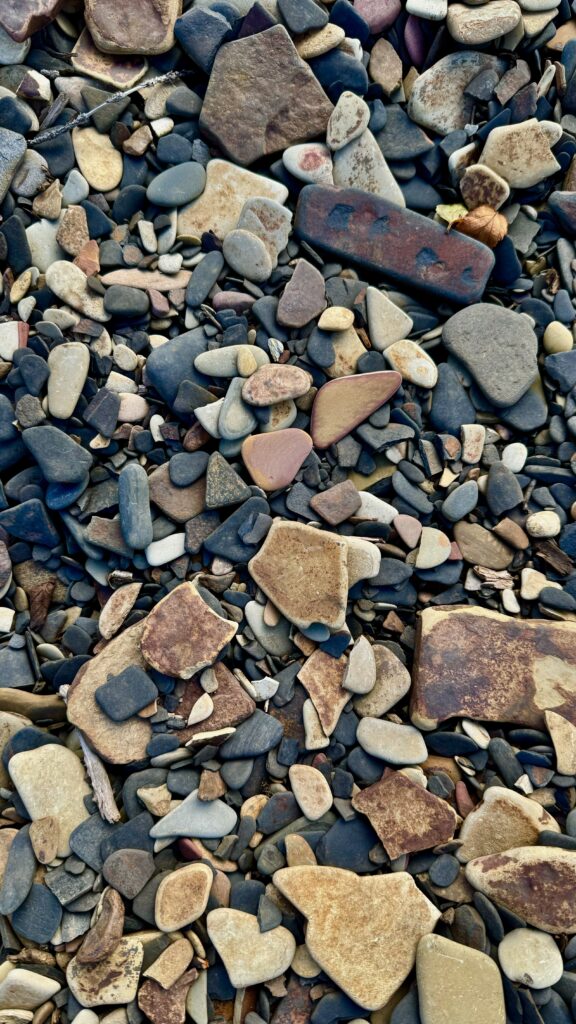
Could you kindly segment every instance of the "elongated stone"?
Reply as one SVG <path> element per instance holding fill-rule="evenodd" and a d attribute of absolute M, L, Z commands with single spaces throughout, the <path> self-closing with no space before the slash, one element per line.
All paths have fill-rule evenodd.
<path fill-rule="evenodd" d="M 447 233 L 442 226 L 421 215 L 375 195 L 349 188 L 337 190 L 323 186 L 309 185 L 300 192 L 295 219 L 295 230 L 303 240 L 340 258 L 351 259 L 366 268 L 412 289 L 419 288 L 462 304 L 478 301 L 482 295 L 494 263 L 494 255 L 486 246 L 457 232 Z"/>
<path fill-rule="evenodd" d="M 48 406 L 51 415 L 58 419 L 67 419 L 71 417 L 86 381 L 90 360 L 90 352 L 88 346 L 79 342 L 67 342 L 52 349 L 48 358 L 48 366 L 50 370 L 50 376 L 48 380 Z"/>
<path fill-rule="evenodd" d="M 83 767 L 78 757 L 65 747 L 57 744 L 49 744 L 32 750 L 26 750 L 16 754 L 9 761 L 9 771 L 13 782 L 32 820 L 51 815 L 57 818 L 59 823 L 58 856 L 67 856 L 70 852 L 69 838 L 72 831 L 89 816 L 84 803 L 84 797 L 92 793 L 85 780 Z"/>
<path fill-rule="evenodd" d="M 153 535 L 148 478 L 144 468 L 135 461 L 125 466 L 120 474 L 118 484 L 118 495 L 120 515 L 120 522 L 123 538 L 128 546 L 137 550 L 145 548 L 152 543 Z"/>
<path fill-rule="evenodd" d="M 479 857 L 469 862 L 466 868 L 466 877 L 475 888 L 502 906 L 516 914 L 529 924 L 548 933 L 576 933 L 576 910 L 573 897 L 576 874 L 576 858 L 573 851 L 550 847 L 530 847 L 515 848 L 506 852 Z"/>

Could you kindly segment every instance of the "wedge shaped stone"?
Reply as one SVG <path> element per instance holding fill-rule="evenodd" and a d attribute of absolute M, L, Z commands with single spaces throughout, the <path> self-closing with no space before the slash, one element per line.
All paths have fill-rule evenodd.
<path fill-rule="evenodd" d="M 317 393 L 312 410 L 311 427 L 312 438 L 316 447 L 324 449 L 340 440 L 371 415 L 394 395 L 402 381 L 401 374 L 395 371 L 378 371 L 370 373 L 339 377 L 323 385 Z"/>

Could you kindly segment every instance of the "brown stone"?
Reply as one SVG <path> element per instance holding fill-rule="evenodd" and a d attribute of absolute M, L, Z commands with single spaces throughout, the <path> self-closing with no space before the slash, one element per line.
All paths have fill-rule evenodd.
<path fill-rule="evenodd" d="M 256 706 L 254 702 L 224 663 L 220 661 L 215 663 L 211 670 L 219 686 L 211 696 L 213 703 L 213 710 L 210 716 L 194 725 L 179 731 L 180 742 L 186 743 L 199 733 L 218 731 L 224 728 L 238 725 L 252 714 Z M 205 692 L 196 680 L 191 680 L 187 683 L 185 692 L 178 709 L 179 714 L 187 718 L 195 704 Z"/>
<path fill-rule="evenodd" d="M 181 938 L 171 943 L 150 966 L 143 973 L 144 977 L 150 978 L 156 982 L 164 989 L 169 989 L 180 978 L 191 962 L 193 955 L 193 950 L 189 940 Z"/>
<path fill-rule="evenodd" d="M 399 87 L 402 81 L 402 62 L 391 43 L 383 38 L 376 41 L 371 51 L 368 69 L 371 79 L 382 87 L 387 98 Z"/>
<path fill-rule="evenodd" d="M 30 840 L 37 860 L 42 864 L 50 864 L 57 856 L 60 843 L 60 832 L 58 819 L 53 816 L 49 815 L 45 817 L 37 819 L 31 823 L 29 834 Z"/>
<path fill-rule="evenodd" d="M 174 45 L 174 24 L 182 9 L 182 0 L 125 0 L 120 5 L 114 0 L 86 0 L 85 17 L 87 25 L 99 50 L 106 52 L 120 54 L 140 54 L 154 55 L 164 53 Z"/>
<path fill-rule="evenodd" d="M 325 133 L 333 107 L 307 64 L 300 58 L 288 33 L 283 26 L 276 25 L 263 32 L 236 40 L 221 47 L 216 57 L 201 112 L 200 125 L 205 134 L 231 159 L 245 167 L 263 156 Z"/>
<path fill-rule="evenodd" d="M 184 679 L 189 679 L 193 674 L 214 663 L 220 652 L 236 634 L 239 625 L 217 615 L 201 597 L 194 583 L 184 582 L 175 588 L 154 607 L 145 621 L 141 644 L 142 654 L 148 663 L 161 672 Z"/>
<path fill-rule="evenodd" d="M 193 518 L 204 510 L 206 485 L 204 476 L 187 487 L 177 487 L 170 482 L 169 463 L 166 462 L 151 473 L 149 477 L 149 487 L 150 499 L 164 514 L 177 523 L 182 524 Z"/>
<path fill-rule="evenodd" d="M 469 862 L 466 868 L 466 877 L 473 886 L 495 902 L 516 914 L 530 925 L 553 934 L 564 932 L 570 934 L 576 933 L 576 905 L 574 901 L 574 890 L 576 883 L 576 858 L 573 851 L 550 847 L 535 847 L 529 846 L 477 858 Z"/>
<path fill-rule="evenodd" d="M 311 508 L 321 516 L 325 521 L 334 526 L 338 525 L 355 514 L 361 504 L 361 500 L 358 490 L 351 481 L 347 480 L 315 495 L 310 502 Z"/>
<path fill-rule="evenodd" d="M 302 984 L 293 974 L 288 982 L 286 995 L 281 999 L 273 1014 L 271 1024 L 309 1024 L 311 1015 L 314 1005 L 310 993 L 310 986 Z M 290 839 L 301 838 L 296 836 L 286 836 L 286 846 Z"/>
<path fill-rule="evenodd" d="M 86 1007 L 125 1005 L 135 1000 L 145 948 L 137 938 L 129 936 L 120 939 L 111 952 L 103 959 L 96 963 L 83 963 L 76 957 L 71 960 L 67 967 L 66 978 L 71 992 L 81 1006 Z"/>
<path fill-rule="evenodd" d="M 0 831 L 0 885 L 2 885 L 10 848 L 14 839 L 17 834 L 18 830 L 11 828 L 2 828 Z"/>
<path fill-rule="evenodd" d="M 491 569 L 500 570 L 506 569 L 512 562 L 514 555 L 513 551 L 489 530 L 478 524 L 461 521 L 454 525 L 454 536 L 465 561 Z"/>
<path fill-rule="evenodd" d="M 273 405 L 288 399 L 295 399 L 307 394 L 311 385 L 311 376 L 305 370 L 290 364 L 268 364 L 260 367 L 247 379 L 242 389 L 242 397 L 244 401 L 251 405 L 260 407 Z"/>
<path fill-rule="evenodd" d="M 62 191 L 59 179 L 55 179 L 48 187 L 34 197 L 32 208 L 34 214 L 39 217 L 45 217 L 50 220 L 56 220 L 60 215 L 62 204 Z"/>
<path fill-rule="evenodd" d="M 152 1024 L 184 1024 L 186 1017 L 186 999 L 189 988 L 198 976 L 198 972 L 194 968 L 185 974 L 168 989 L 163 988 L 159 983 L 151 979 L 147 979 L 142 985 L 138 993 L 138 1006 Z"/>
<path fill-rule="evenodd" d="M 297 428 L 288 428 L 268 433 L 251 435 L 243 442 L 241 452 L 244 463 L 254 483 L 265 490 L 270 491 L 286 487 L 291 483 L 313 447 L 312 439 L 308 433 Z"/>
<path fill-rule="evenodd" d="M 323 729 L 326 735 L 330 735 L 336 727 L 341 713 L 351 696 L 350 692 L 343 689 L 342 684 L 347 666 L 347 660 L 342 656 L 336 659 L 318 649 L 308 658 L 298 673 L 298 678 L 308 693 L 315 707 Z"/>
<path fill-rule="evenodd" d="M 118 56 L 104 53 L 97 48 L 88 30 L 84 29 L 78 38 L 71 55 L 73 68 L 77 71 L 86 75 L 114 86 L 120 90 L 130 88 L 136 84 L 147 71 L 148 63 L 144 56 Z"/>
<path fill-rule="evenodd" d="M 537 845 L 541 831 L 560 832 L 560 827 L 554 818 L 536 802 L 515 791 L 499 786 L 489 786 L 484 792 L 482 801 L 468 813 L 458 835 L 462 844 L 457 853 L 458 858 L 464 863 L 481 856 L 503 852 L 513 848 Z"/>
<path fill-rule="evenodd" d="M 106 287 L 113 285 L 120 285 L 148 290 L 155 290 L 161 293 L 186 288 L 192 272 L 188 270 L 181 270 L 175 275 L 166 275 L 159 271 L 149 271 L 136 268 L 127 268 L 108 272 L 100 279 Z"/>
<path fill-rule="evenodd" d="M 218 771 L 204 770 L 201 775 L 198 793 L 198 799 L 204 801 L 211 801 L 224 796 L 227 791 L 227 787 Z"/>
<path fill-rule="evenodd" d="M 77 256 L 83 248 L 90 240 L 85 210 L 80 206 L 71 205 L 65 209 L 60 222 L 56 236 L 56 241 L 70 256 Z"/>
<path fill-rule="evenodd" d="M 355 699 L 354 711 L 361 717 L 380 717 L 397 704 L 408 691 L 411 684 L 410 673 L 395 653 L 383 644 L 373 644 L 372 649 L 376 664 L 376 680 L 374 685 L 368 693 Z"/>
<path fill-rule="evenodd" d="M 451 839 L 456 829 L 457 819 L 455 812 L 446 801 L 437 797 L 398 771 L 394 771 L 352 798 L 353 807 L 367 816 L 390 858 L 394 859 L 404 854 L 432 848 Z"/>
<path fill-rule="evenodd" d="M 311 420 L 311 432 L 315 446 L 319 448 L 327 448 L 348 434 L 392 397 L 402 382 L 401 374 L 395 371 L 377 371 L 353 376 L 341 376 L 320 388 L 315 397 Z"/>
<path fill-rule="evenodd" d="M 105 880 L 123 896 L 129 899 L 134 899 L 141 891 L 154 873 L 155 867 L 153 857 L 148 851 L 128 848 L 114 851 L 105 860 L 102 871 Z"/>
<path fill-rule="evenodd" d="M 524 550 L 530 546 L 530 539 L 520 525 L 510 518 L 506 517 L 498 522 L 494 527 L 492 533 L 495 534 L 507 544 L 516 549 L 520 550 Z"/>
<path fill-rule="evenodd" d="M 119 629 L 136 602 L 142 586 L 141 582 L 126 585 L 113 592 L 101 611 L 98 623 L 100 634 L 106 639 L 111 639 Z"/>
<path fill-rule="evenodd" d="M 213 880 L 213 871 L 206 863 L 192 863 L 173 871 L 162 880 L 156 894 L 154 915 L 156 926 L 163 932 L 177 931 L 193 923 L 203 914 L 207 904 Z"/>
<path fill-rule="evenodd" d="M 313 622 L 325 624 L 332 630 L 338 630 L 344 625 L 348 588 L 347 560 L 348 544 L 339 536 L 318 530 L 303 524 L 275 520 L 260 550 L 251 560 L 248 567 L 251 576 L 282 614 L 301 629 L 307 629 Z"/>
<path fill-rule="evenodd" d="M 63 4 L 64 0 L 17 0 L 17 2 L 5 2 L 0 5 L 0 25 L 8 34 L 11 38 L 18 42 L 22 42 L 48 24 L 55 18 Z"/>
<path fill-rule="evenodd" d="M 288 282 L 280 299 L 277 310 L 277 320 L 280 325 L 295 328 L 301 328 L 322 313 L 326 306 L 325 289 L 325 281 L 320 271 L 306 260 L 301 258 L 297 262 L 292 276 Z"/>
<path fill-rule="evenodd" d="M 325 972 L 351 999 L 367 1010 L 380 1010 L 397 990 L 413 968 L 419 940 L 434 929 L 440 913 L 418 889 L 413 879 L 405 872 L 371 876 L 358 876 L 353 872 L 331 867 L 313 867 L 299 866 L 277 870 L 272 878 L 279 891 L 307 917 L 306 944 L 309 953 Z"/>
<path fill-rule="evenodd" d="M 85 243 L 75 257 L 73 262 L 89 277 L 99 273 L 100 269 L 99 248 L 96 240 L 92 239 Z"/>
<path fill-rule="evenodd" d="M 110 641 L 103 650 L 80 668 L 68 692 L 67 701 L 68 720 L 82 731 L 92 747 L 103 759 L 114 764 L 128 764 L 146 760 L 146 747 L 151 735 L 151 727 L 147 721 L 135 716 L 123 722 L 114 722 L 99 708 L 94 696 L 96 690 L 109 675 L 115 675 L 132 665 L 145 669 L 147 665 L 140 648 L 141 639 L 145 628 L 146 618 L 138 622 Z"/>
<path fill-rule="evenodd" d="M 476 720 L 503 721 L 541 729 L 545 724 L 544 711 L 552 709 L 576 725 L 576 624 L 571 622 L 529 619 L 517 620 L 485 608 L 455 606 L 425 609 L 419 622 L 410 713 L 414 723 L 421 729 L 435 729 L 438 723 L 454 716 L 465 716 Z"/>
<path fill-rule="evenodd" d="M 77 953 L 76 958 L 80 963 L 96 963 L 105 958 L 114 948 L 122 936 L 125 916 L 124 905 L 120 894 L 111 888 L 107 888 L 102 895 L 99 907 L 99 915 L 96 921 L 87 932 Z"/>

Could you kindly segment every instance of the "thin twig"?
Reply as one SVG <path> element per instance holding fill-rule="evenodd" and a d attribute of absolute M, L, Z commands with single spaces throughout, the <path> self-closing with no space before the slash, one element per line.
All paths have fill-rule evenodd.
<path fill-rule="evenodd" d="M 88 123 L 94 113 L 117 101 L 127 97 L 134 93 L 157 85 L 173 82 L 193 73 L 192 70 L 183 70 L 179 71 L 171 71 L 150 80 L 139 83 L 129 89 L 112 94 L 105 100 L 90 110 L 79 114 L 69 122 L 48 129 L 39 133 L 29 144 L 32 147 L 48 142 L 70 131 L 74 128 Z"/>

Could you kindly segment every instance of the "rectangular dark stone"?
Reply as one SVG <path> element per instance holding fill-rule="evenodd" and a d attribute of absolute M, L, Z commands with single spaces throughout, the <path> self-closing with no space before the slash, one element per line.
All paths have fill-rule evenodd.
<path fill-rule="evenodd" d="M 312 246 L 321 248 L 341 259 L 349 259 L 400 284 L 427 291 L 460 304 L 474 303 L 481 299 L 494 263 L 493 251 L 481 243 L 455 231 L 448 232 L 446 228 L 419 214 L 399 206 L 373 194 L 351 188 L 339 189 L 328 186 L 308 185 L 300 193 L 295 218 L 295 228 L 298 235 Z"/>

